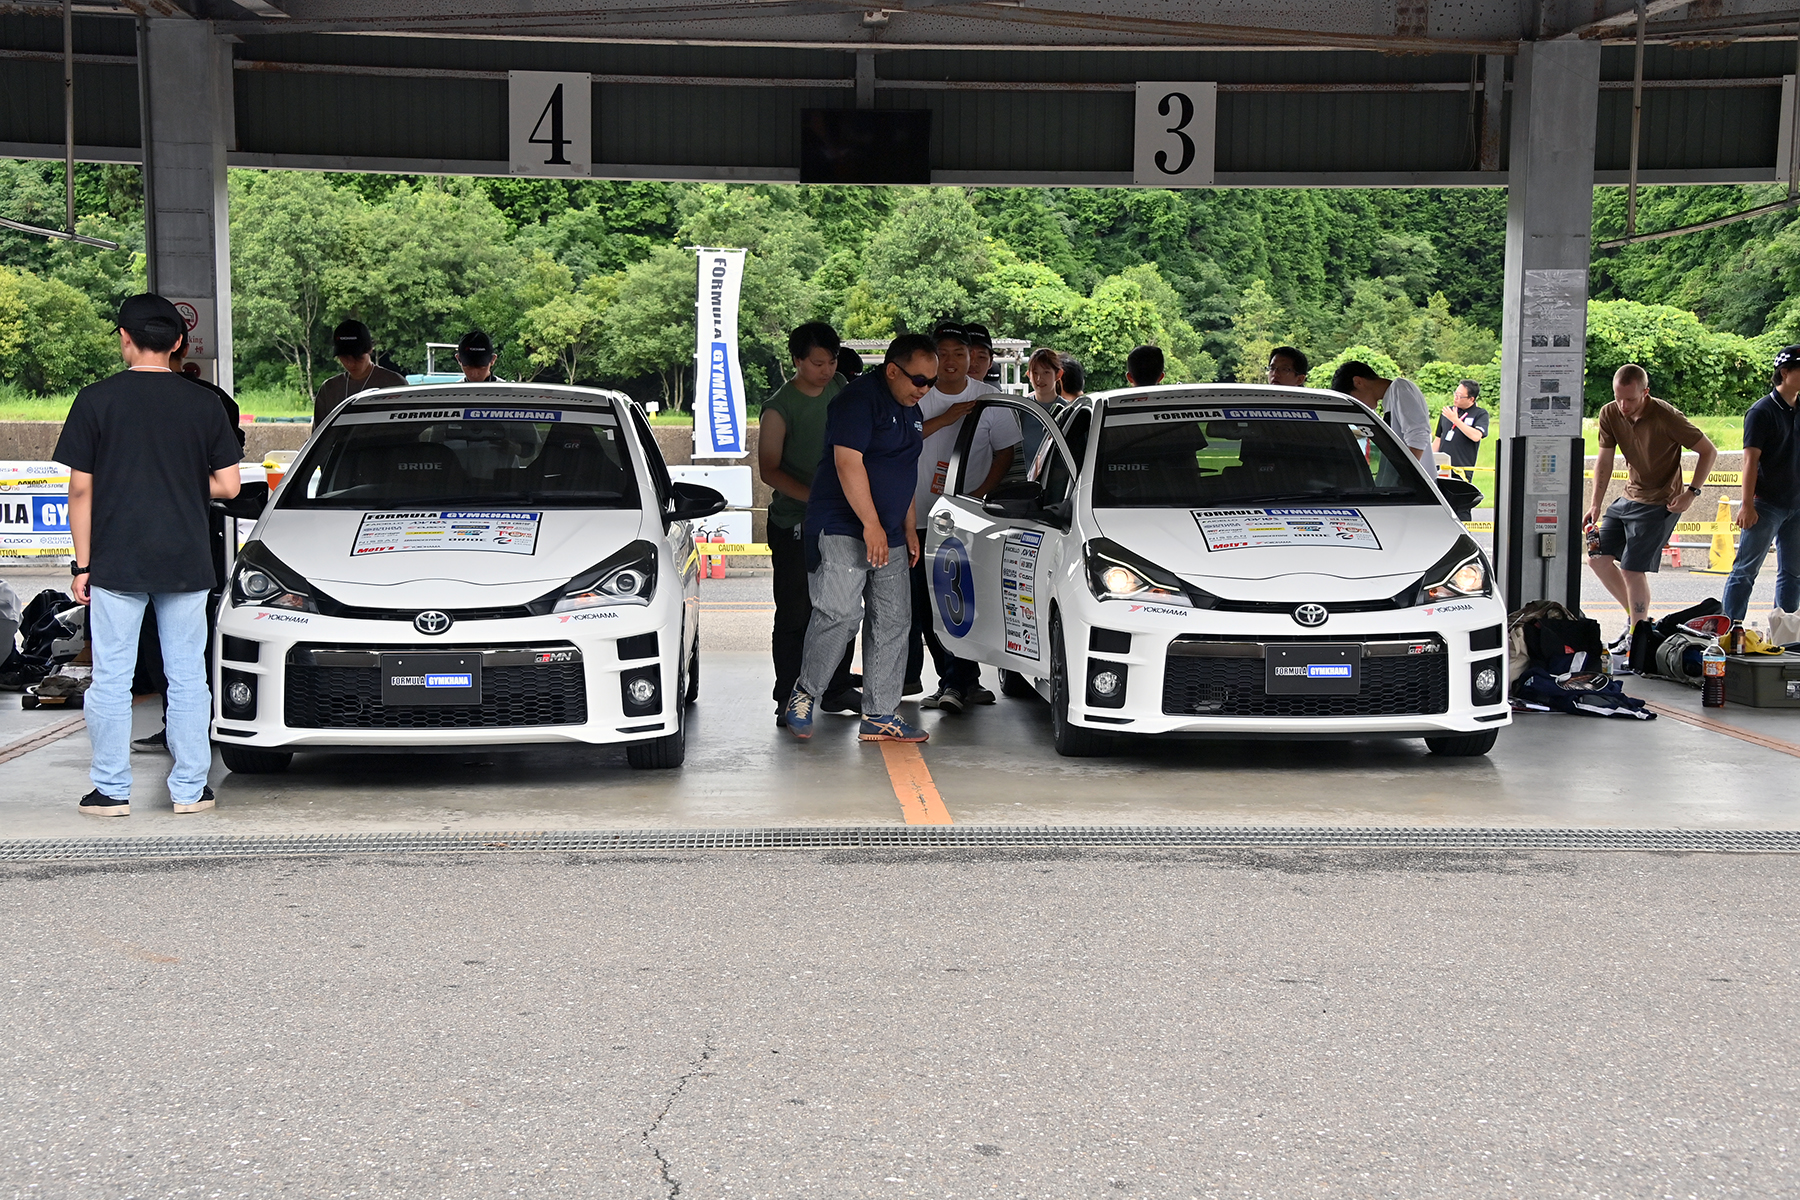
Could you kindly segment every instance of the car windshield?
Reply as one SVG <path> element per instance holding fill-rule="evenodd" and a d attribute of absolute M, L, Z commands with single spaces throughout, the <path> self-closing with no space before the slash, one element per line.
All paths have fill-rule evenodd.
<path fill-rule="evenodd" d="M 1296 407 L 1193 404 L 1109 406 L 1101 428 L 1092 496 L 1094 507 L 1220 507 L 1255 503 L 1322 504 L 1351 501 L 1361 504 L 1437 504 L 1418 472 L 1402 459 L 1406 452 L 1382 423 L 1352 411 Z"/>
<path fill-rule="evenodd" d="M 293 471 L 304 484 L 289 489 L 283 499 L 283 508 L 376 508 L 441 503 L 467 508 L 529 504 L 542 507 L 634 508 L 639 505 L 637 484 L 617 416 L 609 409 L 586 410 L 510 407 L 389 408 L 346 412 L 331 423 Z"/>

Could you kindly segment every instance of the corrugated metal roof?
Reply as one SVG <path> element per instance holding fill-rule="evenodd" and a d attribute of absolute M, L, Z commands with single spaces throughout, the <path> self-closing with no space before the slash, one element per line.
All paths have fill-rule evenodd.
<path fill-rule="evenodd" d="M 75 70 L 75 139 L 81 145 L 137 146 L 140 141 L 136 71 L 133 66 L 78 63 Z M 62 69 L 59 63 L 13 60 L 0 64 L 0 141 L 59 143 L 63 141 Z M 78 16 L 74 24 L 74 49 L 78 54 L 135 55 L 135 33 L 130 22 Z M 0 17 L 0 46 L 10 49 L 62 52 L 61 20 L 13 15 Z"/>

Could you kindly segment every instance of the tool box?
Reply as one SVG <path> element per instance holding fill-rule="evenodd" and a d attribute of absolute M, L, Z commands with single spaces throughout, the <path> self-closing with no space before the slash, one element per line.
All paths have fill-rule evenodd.
<path fill-rule="evenodd" d="M 1766 655 L 1728 656 L 1725 677 L 1727 703 L 1762 708 L 1800 708 L 1800 653 L 1789 652 L 1780 656 Z"/>

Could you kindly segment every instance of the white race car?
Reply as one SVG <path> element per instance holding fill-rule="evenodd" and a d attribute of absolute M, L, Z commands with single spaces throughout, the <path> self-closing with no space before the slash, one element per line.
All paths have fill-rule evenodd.
<path fill-rule="evenodd" d="M 690 523 L 723 509 L 726 500 L 712 489 L 672 482 L 642 411 L 623 394 L 576 388 L 484 383 L 363 392 L 332 413 L 287 473 L 235 562 L 216 633 L 213 735 L 230 770 L 250 773 L 283 771 L 297 749 L 379 750 L 559 743 L 625 743 L 633 767 L 678 767 L 685 754 L 684 709 L 698 691 L 697 560 Z"/>
<path fill-rule="evenodd" d="M 1334 392 L 1245 385 L 1196 385 L 1115 391 L 1086 398 L 1051 420 L 1032 400 L 989 397 L 1015 413 L 1024 433 L 1020 475 L 983 499 L 963 492 L 962 446 L 926 525 L 935 625 L 955 653 L 1001 668 L 1008 695 L 1040 694 L 1051 703 L 1056 749 L 1068 756 L 1103 754 L 1118 734 L 1296 738 L 1422 737 L 1438 755 L 1484 755 L 1509 719 L 1504 610 L 1486 557 L 1457 520 L 1440 489 L 1370 409 Z"/>

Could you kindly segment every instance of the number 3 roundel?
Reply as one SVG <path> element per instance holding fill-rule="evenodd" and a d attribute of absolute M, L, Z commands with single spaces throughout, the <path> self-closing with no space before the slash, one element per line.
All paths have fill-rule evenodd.
<path fill-rule="evenodd" d="M 934 557 L 932 567 L 932 589 L 946 632 L 958 638 L 965 636 L 972 627 L 975 616 L 975 590 L 967 548 L 956 538 L 948 538 L 940 545 Z"/>

